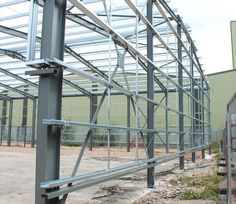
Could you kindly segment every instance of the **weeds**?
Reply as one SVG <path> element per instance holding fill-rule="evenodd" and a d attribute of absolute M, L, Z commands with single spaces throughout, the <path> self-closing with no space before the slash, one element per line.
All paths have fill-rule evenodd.
<path fill-rule="evenodd" d="M 202 175 L 182 176 L 178 177 L 169 181 L 172 186 L 178 186 L 179 184 L 183 187 L 184 191 L 180 194 L 180 199 L 185 200 L 189 200 L 208 199 L 217 200 L 219 195 L 218 193 L 219 185 L 223 179 L 223 177 L 217 175 L 216 168 L 216 163 L 220 156 L 219 152 L 214 160 L 214 165 L 212 165 L 211 174 L 206 175 Z"/>
<path fill-rule="evenodd" d="M 216 200 L 218 197 L 218 190 L 219 184 L 222 180 L 222 177 L 218 176 L 214 174 L 215 175 L 199 176 L 195 176 L 191 177 L 187 176 L 183 177 L 180 178 L 180 182 L 184 184 L 186 187 L 186 189 L 182 194 L 180 198 L 184 200 L 201 199 L 212 199 Z"/>

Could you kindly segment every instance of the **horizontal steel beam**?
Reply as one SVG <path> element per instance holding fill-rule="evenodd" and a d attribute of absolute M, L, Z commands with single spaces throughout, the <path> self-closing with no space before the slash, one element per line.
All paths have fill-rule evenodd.
<path fill-rule="evenodd" d="M 26 2 L 26 0 L 12 0 L 14 1 L 10 1 L 3 3 L 0 4 L 0 8 L 9 6 L 14 5 L 21 3 Z"/>
<path fill-rule="evenodd" d="M 172 154 L 168 154 L 150 159 L 146 160 L 141 160 L 137 162 L 129 164 L 125 166 L 116 167 L 104 172 L 105 171 L 95 172 L 90 174 L 78 176 L 73 177 L 60 180 L 50 181 L 41 183 L 41 188 L 45 188 L 48 189 L 48 192 L 41 196 L 45 196 L 49 199 L 50 199 L 66 194 L 79 190 L 104 182 L 109 181 L 112 179 L 118 178 L 125 175 L 146 169 L 146 168 L 150 168 L 163 163 L 176 159 L 185 154 L 188 154 L 194 151 L 200 150 L 209 146 L 209 144 L 207 144 L 202 146 L 191 149 L 181 152 Z M 50 190 L 53 189 L 58 189 L 55 187 L 58 187 L 65 184 L 69 184 L 71 185 L 67 185 L 67 187 L 56 190 Z M 71 183 L 81 181 L 79 180 L 83 180 L 81 182 L 73 184 Z"/>
<path fill-rule="evenodd" d="M 150 23 L 146 18 L 138 9 L 130 0 L 125 0 L 125 1 L 130 7 L 140 18 L 144 24 L 152 29 L 153 33 L 153 34 L 159 41 L 169 53 L 177 63 L 181 64 L 182 68 L 189 77 L 192 78 L 191 74 L 189 72 L 183 64 L 173 52 L 170 48 L 162 38 L 158 32 L 156 30 Z M 193 79 L 196 85 L 201 89 L 201 87 L 197 82 L 195 79 Z M 207 95 L 205 91 L 202 88 L 202 92 L 206 95 Z M 182 90 L 182 88 L 178 83 L 178 87 Z M 191 95 L 186 93 L 188 95 L 191 97 Z M 159 71 L 160 69 L 158 68 L 157 70 Z"/>
<path fill-rule="evenodd" d="M 12 73 L 13 72 L 10 72 L 5 69 L 0 68 L 0 72 L 11 77 L 27 84 L 28 85 L 32 86 L 36 88 L 38 88 L 38 84 L 32 82 L 17 75 Z"/>
<path fill-rule="evenodd" d="M 32 95 L 20 90 L 7 85 L 2 83 L 0 83 L 0 86 L 6 89 L 17 93 L 31 99 L 35 99 L 35 96 Z"/>
<path fill-rule="evenodd" d="M 0 54 L 8 56 L 12 58 L 18 59 L 22 61 L 26 61 L 25 55 L 24 57 L 22 54 L 21 54 L 15 51 L 8 50 L 4 49 L 0 49 Z"/>
<path fill-rule="evenodd" d="M 87 28 L 98 33 L 107 37 L 108 37 L 108 33 L 106 32 L 100 27 L 95 24 L 93 24 L 93 23 L 86 20 L 87 19 L 82 18 L 78 15 L 70 13 L 67 13 L 67 14 L 66 18 L 72 21 L 73 22 L 74 22 Z"/>
<path fill-rule="evenodd" d="M 63 82 L 67 85 L 77 90 L 79 90 L 79 91 L 87 96 L 92 96 L 92 94 L 79 86 L 76 84 L 64 78 L 63 77 Z"/>
<path fill-rule="evenodd" d="M 90 80 L 98 83 L 110 88 L 113 88 L 118 91 L 128 96 L 133 96 L 145 101 L 169 110 L 170 111 L 178 114 L 182 114 L 186 117 L 194 119 L 204 123 L 205 122 L 198 119 L 193 118 L 191 115 L 182 113 L 172 108 L 167 107 L 164 105 L 160 103 L 145 97 L 141 95 L 126 89 L 117 85 L 113 83 L 97 77 L 90 74 L 82 70 L 76 68 L 57 59 L 52 60 L 54 61 L 48 61 L 47 63 L 59 66 L 64 67 L 64 69 L 74 74 L 79 75 Z M 184 90 L 182 86 L 181 88 Z"/>
<path fill-rule="evenodd" d="M 155 69 L 159 71 L 160 74 L 166 78 L 176 86 L 179 87 L 179 85 L 165 73 L 152 62 L 143 55 L 126 40 L 118 33 L 111 28 L 110 26 L 105 23 L 100 19 L 93 13 L 88 9 L 86 7 L 82 2 L 75 0 L 68 0 L 73 4 L 77 7 L 77 8 L 83 12 L 90 18 L 95 22 L 107 32 L 109 33 L 114 41 L 115 42 L 121 46 L 126 50 L 133 53 L 133 55 L 136 55 L 142 60 L 146 63 L 149 62 Z"/>
<path fill-rule="evenodd" d="M 104 125 L 100 124 L 88 123 L 73 121 L 60 120 L 50 119 L 43 119 L 43 124 L 53 126 L 53 125 L 58 126 L 80 126 L 85 127 L 102 129 L 109 130 L 113 129 L 114 130 L 120 130 L 136 132 L 145 132 L 145 133 L 149 132 L 160 133 L 166 133 L 166 132 L 166 130 L 149 129 L 139 128 L 126 127 L 122 126 L 112 125 Z M 199 133 L 189 132 L 191 131 L 185 132 L 175 131 L 169 130 L 171 131 L 167 131 L 169 133 L 173 133 L 177 134 L 181 133 L 186 134 L 191 134 L 206 135 L 206 133 Z"/>
<path fill-rule="evenodd" d="M 6 100 L 10 100 L 13 99 L 13 98 L 3 94 L 0 94 L 0 99 Z"/>
<path fill-rule="evenodd" d="M 88 61 L 85 59 L 80 55 L 71 49 L 69 46 L 65 45 L 65 51 L 83 64 L 87 67 L 89 68 L 100 76 L 106 79 L 108 79 L 108 76 Z M 1 32 L 17 37 L 25 39 L 27 39 L 28 34 L 20 31 L 9 28 L 4 26 L 0 26 L 0 32 Z M 36 37 L 36 42 L 41 43 L 41 39 L 40 37 Z"/>

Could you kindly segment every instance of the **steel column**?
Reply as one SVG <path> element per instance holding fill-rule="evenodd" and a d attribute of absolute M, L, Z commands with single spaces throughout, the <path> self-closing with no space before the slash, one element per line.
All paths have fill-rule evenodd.
<path fill-rule="evenodd" d="M 27 134 L 26 129 L 27 131 L 26 127 L 27 125 L 27 121 L 28 105 L 28 98 L 24 98 L 23 100 L 23 104 L 22 117 L 21 132 L 22 134 L 23 132 L 24 138 L 24 147 L 26 147 L 26 138 Z M 27 84 L 24 90 L 26 93 L 28 90 L 27 86 L 28 88 Z"/>
<path fill-rule="evenodd" d="M 7 100 L 4 99 L 2 102 L 2 111 L 1 126 L 1 145 L 4 137 L 5 131 L 6 122 L 7 110 Z"/>
<path fill-rule="evenodd" d="M 90 98 L 90 122 L 92 122 L 94 115 L 97 109 L 97 105 L 98 97 L 96 95 L 92 95 Z M 92 151 L 93 145 L 93 131 L 91 131 L 90 140 L 89 146 L 89 150 Z M 93 123 L 96 124 L 97 122 L 97 118 L 96 121 Z"/>
<path fill-rule="evenodd" d="M 2 102 L 2 114 L 1 129 L 1 145 L 4 137 L 6 124 L 7 110 L 7 100 L 4 99 Z"/>
<path fill-rule="evenodd" d="M 193 121 L 194 119 L 193 124 L 193 129 L 194 127 L 193 131 L 194 133 L 193 142 L 194 148 L 196 145 L 196 141 L 198 141 L 200 129 L 199 126 L 200 128 L 200 123 L 198 119 L 200 119 L 200 115 L 199 112 L 200 114 L 199 104 L 200 103 L 196 102 L 200 100 L 199 95 L 199 89 L 195 88 L 193 91 L 194 97 L 197 101 L 194 102 L 194 110 L 193 110 L 195 120 L 194 118 Z M 192 152 L 195 154 L 191 155 L 194 157 L 192 159 L 194 163 L 196 160 L 195 152 Z M 199 144 L 198 145 L 199 147 Z"/>
<path fill-rule="evenodd" d="M 130 98 L 131 97 L 127 96 L 127 126 L 129 129 L 130 125 L 130 121 L 131 123 L 130 118 Z M 128 129 L 127 133 L 127 152 L 130 152 L 130 132 Z"/>
<path fill-rule="evenodd" d="M 153 100 L 154 98 L 154 68 L 150 62 L 148 60 L 147 65 L 147 98 Z M 152 27 L 147 26 L 147 58 L 151 61 L 153 61 L 153 32 L 151 28 Z M 147 128 L 149 129 L 153 129 L 154 127 L 154 104 L 149 102 L 147 104 Z M 147 147 L 148 159 L 150 159 L 154 157 L 154 133 L 152 132 L 148 132 L 147 135 Z M 147 185 L 150 189 L 154 187 L 154 167 L 152 167 L 147 169 Z M 147 5 L 147 19 L 151 25 L 153 22 L 153 0 L 148 0 Z M 150 165 L 150 163 L 147 164 Z"/>
<path fill-rule="evenodd" d="M 180 86 L 178 91 L 179 105 L 179 150 L 180 152 L 184 151 L 184 124 L 183 105 L 183 89 L 182 91 L 183 83 L 183 79 L 182 60 L 182 50 L 181 33 L 181 29 L 180 18 L 181 17 L 177 16 L 179 20 L 178 23 L 177 28 L 177 32 L 179 36 L 177 44 L 178 48 L 178 82 L 179 86 Z M 179 162 L 180 169 L 184 169 L 184 156 L 181 156 Z"/>
<path fill-rule="evenodd" d="M 35 59 L 36 41 L 37 28 L 38 12 L 38 5 L 35 0 L 31 0 L 30 3 L 30 12 L 28 28 L 28 32 L 27 47 L 27 61 L 30 61 Z"/>
<path fill-rule="evenodd" d="M 166 130 L 166 153 L 169 153 L 169 112 L 167 108 L 165 110 L 165 122 L 166 128 L 165 126 Z M 168 102 L 169 104 L 168 99 L 169 95 L 168 97 L 168 90 L 165 94 L 165 106 L 168 107 Z"/>
<path fill-rule="evenodd" d="M 208 102 L 207 107 L 209 111 L 208 112 L 208 125 L 209 123 L 208 128 L 208 143 L 212 144 L 211 131 L 211 114 L 210 110 L 211 112 L 211 107 L 210 105 L 211 101 L 209 100 L 208 99 L 207 104 Z M 208 86 L 207 91 L 207 93 L 210 99 L 210 86 L 206 85 Z M 209 152 L 209 155 L 213 154 L 212 153 L 211 149 L 211 145 L 210 144 L 208 148 Z"/>
<path fill-rule="evenodd" d="M 201 143 L 202 141 L 201 145 L 203 146 L 205 143 L 205 125 L 204 120 L 205 122 L 205 115 L 204 117 L 205 112 L 204 107 L 204 97 L 205 99 L 204 94 L 202 90 L 205 89 L 204 88 L 204 79 L 205 78 L 201 77 L 201 85 L 202 91 L 201 89 L 200 91 L 201 97 L 201 120 L 202 120 L 201 124 L 201 128 L 202 138 Z M 202 159 L 205 159 L 205 150 L 203 147 L 202 152 Z"/>
<path fill-rule="evenodd" d="M 193 98 L 191 98 L 190 100 L 191 116 L 194 117 L 195 117 L 195 112 L 194 103 L 195 105 L 194 96 L 194 74 L 193 57 L 193 52 L 194 46 L 193 48 L 193 44 L 191 41 L 190 48 L 190 56 L 191 54 L 190 63 L 190 72 L 192 76 L 192 78 L 190 80 L 190 93 Z M 196 129 L 195 126 L 195 122 L 193 118 L 191 120 L 191 130 L 192 134 L 190 135 L 191 141 L 190 139 L 191 144 L 190 148 L 194 148 L 195 146 L 195 133 Z M 196 158 L 195 155 L 195 151 L 193 151 L 192 154 L 192 162 L 195 162 Z"/>
<path fill-rule="evenodd" d="M 62 92 L 63 70 L 61 67 L 56 67 L 56 74 L 40 75 L 39 80 L 39 88 L 38 109 L 37 132 L 36 166 L 36 180 L 35 203 L 38 204 L 59 204 L 59 197 L 48 199 L 41 195 L 46 191 L 40 188 L 41 181 L 55 180 L 59 178 L 60 160 L 60 127 L 43 125 L 41 120 L 48 118 L 61 119 L 61 102 Z M 41 57 L 43 59 L 52 59 L 56 58 L 62 60 L 64 55 L 64 44 L 65 22 L 66 0 L 52 0 L 44 2 L 44 6 L 42 30 Z"/>
<path fill-rule="evenodd" d="M 33 104 L 32 111 L 32 129 L 31 144 L 32 149 L 33 148 L 35 144 L 35 129 L 36 115 L 36 99 L 33 99 L 32 102 L 33 103 L 32 106 Z"/>
<path fill-rule="evenodd" d="M 8 133 L 7 146 L 10 146 L 11 144 L 11 134 L 12 130 L 11 132 L 12 128 L 12 120 L 13 106 L 13 101 L 11 98 L 9 101 L 9 108 L 8 123 Z"/>
<path fill-rule="evenodd" d="M 232 166 L 232 143 L 231 145 L 232 139 L 232 134 L 231 119 L 231 115 L 229 111 L 229 107 L 227 107 L 227 133 L 226 137 L 227 141 L 226 140 L 227 146 L 227 179 L 227 204 L 231 204 L 232 202 L 232 169 L 230 168 L 232 168 L 231 164 Z"/>

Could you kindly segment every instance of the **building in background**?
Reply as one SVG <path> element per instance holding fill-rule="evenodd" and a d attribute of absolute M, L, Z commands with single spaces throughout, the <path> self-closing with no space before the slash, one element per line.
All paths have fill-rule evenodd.
<path fill-rule="evenodd" d="M 212 131 L 216 130 L 221 129 L 225 127 L 226 115 L 226 107 L 228 102 L 233 95 L 236 91 L 236 21 L 231 21 L 230 23 L 231 31 L 231 35 L 232 57 L 232 61 L 233 69 L 221 72 L 213 73 L 207 75 L 208 80 L 211 87 L 211 101 Z"/>
<path fill-rule="evenodd" d="M 225 71 L 216 73 L 214 73 L 207 75 L 211 89 L 211 107 L 212 115 L 211 113 L 212 121 L 212 129 L 215 130 L 220 129 L 225 127 L 226 115 L 226 107 L 228 102 L 232 96 L 236 91 L 236 69 L 232 69 L 232 70 Z"/>

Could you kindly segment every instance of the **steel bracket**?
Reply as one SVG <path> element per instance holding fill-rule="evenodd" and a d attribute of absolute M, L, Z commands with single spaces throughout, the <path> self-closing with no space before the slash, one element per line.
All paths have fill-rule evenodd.
<path fill-rule="evenodd" d="M 57 69 L 53 68 L 48 68 L 50 69 L 43 69 L 30 71 L 26 71 L 25 74 L 26 75 L 34 76 L 41 75 L 48 75 L 46 76 L 50 75 L 55 74 L 57 73 Z"/>

